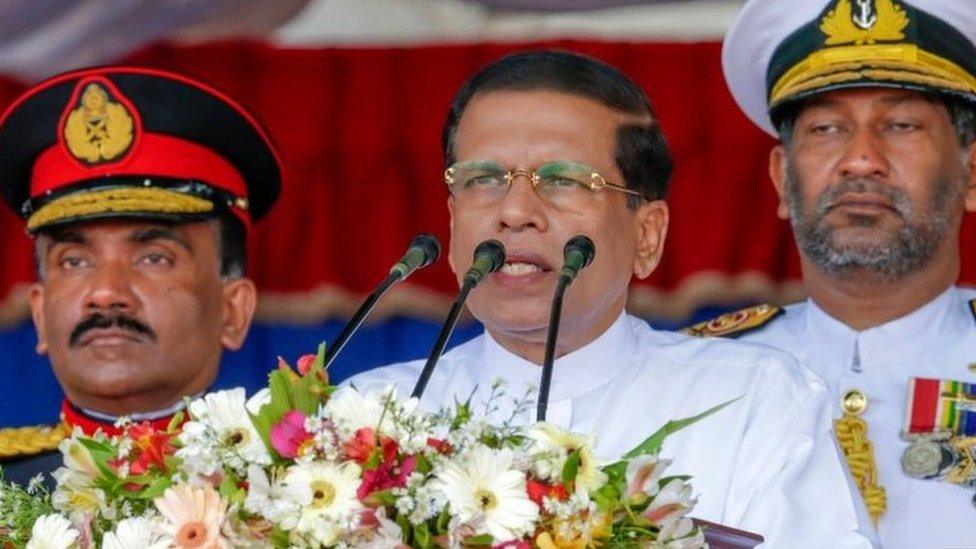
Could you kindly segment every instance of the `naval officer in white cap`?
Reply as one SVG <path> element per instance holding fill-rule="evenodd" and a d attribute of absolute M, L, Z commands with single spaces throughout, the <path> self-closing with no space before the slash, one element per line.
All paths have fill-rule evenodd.
<path fill-rule="evenodd" d="M 826 380 L 835 401 L 835 435 L 886 547 L 976 547 L 973 498 L 976 469 L 973 456 L 976 428 L 976 292 L 955 285 L 960 272 L 960 226 L 965 212 L 976 209 L 976 0 L 748 0 L 732 26 L 723 48 L 723 68 L 734 98 L 752 121 L 781 141 L 770 154 L 770 174 L 780 198 L 777 214 L 791 223 L 801 255 L 802 275 L 810 299 L 781 309 L 766 305 L 734 313 L 689 329 L 697 335 L 723 335 L 769 344 L 789 351 Z"/>

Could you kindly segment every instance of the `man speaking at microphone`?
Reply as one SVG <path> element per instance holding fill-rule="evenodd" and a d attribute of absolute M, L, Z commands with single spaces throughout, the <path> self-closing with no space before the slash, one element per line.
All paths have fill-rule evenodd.
<path fill-rule="evenodd" d="M 496 61 L 472 77 L 455 96 L 443 134 L 451 228 L 449 262 L 460 281 L 472 263 L 472 251 L 485 240 L 499 240 L 507 249 L 505 264 L 471 291 L 467 306 L 486 328 L 485 334 L 446 353 L 430 379 L 420 405 L 428 410 L 471 399 L 472 409 L 501 421 L 514 413 L 522 424 L 532 421 L 531 406 L 513 410 L 509 397 L 533 393 L 540 381 L 552 298 L 563 262 L 564 245 L 577 234 L 592 238 L 596 253 L 565 296 L 547 415 L 550 424 L 597 436 L 599 456 L 616 459 L 670 419 L 692 416 L 737 397 L 736 403 L 667 439 L 663 455 L 676 461 L 669 474 L 690 474 L 699 497 L 694 516 L 761 534 L 769 547 L 865 547 L 871 544 L 859 531 L 859 512 L 831 437 L 824 384 L 783 354 L 761 346 L 702 340 L 656 330 L 624 312 L 630 277 L 647 278 L 661 259 L 669 215 L 664 199 L 671 170 L 669 153 L 646 95 L 622 73 L 599 61 L 565 52 L 544 51 L 515 54 Z M 367 390 L 393 384 L 408 395 L 421 372 L 423 360 L 373 370 L 351 379 L 352 385 Z M 509 398 L 496 398 L 500 379 Z"/>

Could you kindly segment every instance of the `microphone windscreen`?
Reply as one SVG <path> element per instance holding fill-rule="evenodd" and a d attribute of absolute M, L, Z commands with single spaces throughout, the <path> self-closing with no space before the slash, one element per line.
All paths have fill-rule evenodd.
<path fill-rule="evenodd" d="M 480 263 L 480 259 L 484 258 L 487 263 L 483 274 L 489 274 L 495 272 L 503 266 L 505 259 L 505 248 L 499 241 L 492 239 L 484 241 L 477 246 L 474 253 L 475 261 Z"/>
<path fill-rule="evenodd" d="M 567 242 L 564 248 L 564 256 L 568 256 L 572 252 L 576 252 L 582 255 L 584 261 L 580 268 L 588 266 L 592 261 L 595 255 L 595 246 L 590 238 L 584 235 L 576 235 Z"/>
<path fill-rule="evenodd" d="M 425 233 L 421 233 L 414 237 L 410 244 L 410 248 L 422 251 L 424 255 L 424 260 L 420 267 L 425 267 L 435 262 L 438 258 L 441 251 L 441 247 L 439 241 L 432 235 Z"/>

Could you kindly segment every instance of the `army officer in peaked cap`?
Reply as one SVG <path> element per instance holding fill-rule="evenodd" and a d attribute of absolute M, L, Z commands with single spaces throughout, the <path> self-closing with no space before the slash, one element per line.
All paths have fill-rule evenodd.
<path fill-rule="evenodd" d="M 0 121 L 0 185 L 6 203 L 26 220 L 27 231 L 34 238 L 38 280 L 29 290 L 30 308 L 38 336 L 37 351 L 47 356 L 65 395 L 59 426 L 0 429 L 0 463 L 7 479 L 21 482 L 60 465 L 57 443 L 72 428 L 116 434 L 119 416 L 166 426 L 185 398 L 205 392 L 217 376 L 222 351 L 240 348 L 248 331 L 256 305 L 255 285 L 245 277 L 245 240 L 252 223 L 267 213 L 280 192 L 281 168 L 271 140 L 254 118 L 230 98 L 199 82 L 171 73 L 140 68 L 108 67 L 72 72 L 41 83 L 16 100 Z"/>
<path fill-rule="evenodd" d="M 838 440 L 886 547 L 975 547 L 974 508 L 976 411 L 973 407 L 976 353 L 976 292 L 955 286 L 960 270 L 959 233 L 964 212 L 976 208 L 976 3 L 969 0 L 748 0 L 729 31 L 723 50 L 723 68 L 735 99 L 755 124 L 781 140 L 770 157 L 770 173 L 780 198 L 779 215 L 791 222 L 801 255 L 802 277 L 810 299 L 781 310 L 765 305 L 692 328 L 697 334 L 739 336 L 788 350 L 827 381 L 833 396 Z"/>

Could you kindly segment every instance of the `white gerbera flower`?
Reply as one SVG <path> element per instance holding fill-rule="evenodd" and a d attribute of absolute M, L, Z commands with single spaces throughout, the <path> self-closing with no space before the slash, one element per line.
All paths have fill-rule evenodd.
<path fill-rule="evenodd" d="M 583 487 L 590 492 L 597 490 L 607 482 L 607 475 L 600 470 L 598 461 L 593 452 L 596 442 L 595 436 L 577 434 L 544 422 L 539 422 L 529 427 L 526 433 L 531 442 L 529 452 L 533 458 L 533 473 L 540 478 L 552 481 L 561 480 L 562 470 L 571 451 L 578 451 L 579 455 L 576 484 Z"/>
<path fill-rule="evenodd" d="M 27 549 L 65 549 L 76 547 L 79 535 L 79 531 L 74 528 L 69 520 L 58 514 L 48 514 L 37 519 L 32 527 L 30 539 L 26 545 Z"/>
<path fill-rule="evenodd" d="M 102 549 L 129 549 L 134 548 L 157 549 L 165 549 L 169 544 L 154 528 L 153 524 L 148 519 L 140 517 L 121 520 L 114 531 L 105 534 L 102 541 Z"/>
<path fill-rule="evenodd" d="M 362 428 L 371 428 L 379 433 L 390 436 L 394 435 L 391 415 L 388 412 L 386 403 L 396 399 L 396 390 L 391 388 L 381 391 L 371 391 L 363 395 L 352 387 L 342 387 L 331 395 L 324 407 L 326 414 L 336 425 L 341 438 L 347 438 Z"/>
<path fill-rule="evenodd" d="M 357 497 L 356 491 L 360 483 L 360 468 L 355 462 L 346 462 L 339 464 L 328 462 L 310 462 L 294 465 L 287 470 L 283 485 L 284 496 L 299 510 L 291 517 L 286 517 L 282 522 L 282 526 L 287 529 L 295 529 L 304 534 L 310 535 L 315 542 L 327 546 L 335 543 L 344 528 L 354 520 L 355 515 L 364 508 Z"/>
<path fill-rule="evenodd" d="M 245 401 L 245 392 L 242 387 L 230 390 L 211 393 L 190 403 L 189 409 L 192 419 L 183 425 L 180 440 L 184 447 L 176 452 L 192 470 L 190 472 L 205 475 L 213 475 L 221 461 L 243 473 L 248 463 L 266 465 L 271 463 L 271 458 L 263 441 L 251 421 Z"/>
<path fill-rule="evenodd" d="M 512 467 L 513 455 L 509 449 L 494 450 L 484 447 L 476 447 L 470 450 L 462 463 L 445 460 L 440 466 L 432 485 L 444 493 L 454 515 L 464 523 L 478 523 L 476 534 L 488 533 L 498 542 L 517 539 L 533 531 L 539 514 L 539 507 L 527 497 L 525 473 Z"/>

